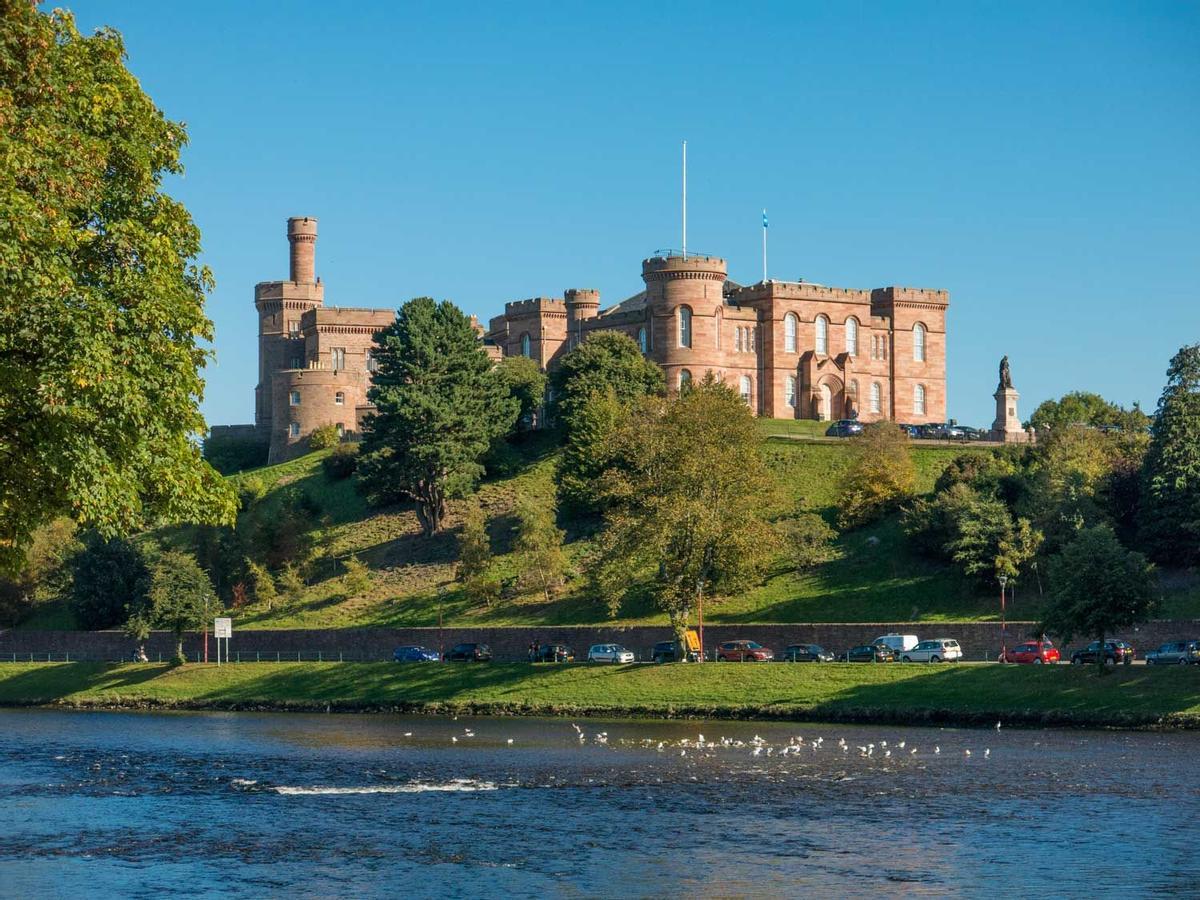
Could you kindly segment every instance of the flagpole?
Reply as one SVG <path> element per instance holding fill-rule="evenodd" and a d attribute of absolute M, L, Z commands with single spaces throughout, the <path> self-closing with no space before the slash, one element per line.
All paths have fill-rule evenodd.
<path fill-rule="evenodd" d="M 682 146 L 682 250 L 683 258 L 687 259 L 687 142 L 683 139 Z"/>
<path fill-rule="evenodd" d="M 763 253 L 763 282 L 767 282 L 767 230 L 768 226 L 767 219 L 767 212 L 763 209 L 762 249 Z"/>

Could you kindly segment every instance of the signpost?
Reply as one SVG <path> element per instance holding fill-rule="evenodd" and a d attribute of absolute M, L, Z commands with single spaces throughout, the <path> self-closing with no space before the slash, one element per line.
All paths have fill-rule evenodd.
<path fill-rule="evenodd" d="M 220 665 L 221 661 L 221 638 L 225 639 L 225 661 L 229 663 L 229 640 L 232 634 L 232 619 L 227 617 L 219 617 L 214 619 L 214 637 L 216 641 L 217 657 L 217 664 Z"/>

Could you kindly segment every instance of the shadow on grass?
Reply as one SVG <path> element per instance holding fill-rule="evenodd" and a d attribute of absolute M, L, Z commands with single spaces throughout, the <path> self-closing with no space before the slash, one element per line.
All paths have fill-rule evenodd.
<path fill-rule="evenodd" d="M 103 663 L 53 663 L 38 666 L 8 676 L 6 668 L 0 667 L 0 702 L 36 704 L 61 700 L 73 694 L 128 689 L 143 685 L 170 671 L 173 667 L 167 664 L 119 665 Z"/>

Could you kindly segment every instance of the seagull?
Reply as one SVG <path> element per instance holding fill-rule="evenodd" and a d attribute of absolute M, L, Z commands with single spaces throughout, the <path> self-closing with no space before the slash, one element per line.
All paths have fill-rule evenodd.
<path fill-rule="evenodd" d="M 934 751 L 935 755 L 940 753 L 940 746 L 935 746 L 935 750 Z"/>
<path fill-rule="evenodd" d="M 966 749 L 965 748 L 964 753 L 966 757 L 970 757 L 971 755 L 971 751 L 970 749 Z"/>
<path fill-rule="evenodd" d="M 891 750 L 886 750 L 884 754 L 885 758 L 890 758 L 891 754 Z"/>
<path fill-rule="evenodd" d="M 702 734 L 698 734 L 698 743 L 702 745 L 705 741 L 704 735 Z"/>
<path fill-rule="evenodd" d="M 904 749 L 906 745 L 906 741 L 901 741 L 898 745 L 899 750 L 900 749 Z"/>
<path fill-rule="evenodd" d="M 762 746 L 758 746 L 753 749 L 752 754 L 753 756 L 757 756 L 761 754 L 762 750 Z"/>
<path fill-rule="evenodd" d="M 458 738 L 455 736 L 453 736 L 451 737 L 452 743 L 456 743 L 458 742 Z"/>
<path fill-rule="evenodd" d="M 918 751 L 917 750 L 915 747 L 911 749 L 910 754 L 911 755 L 916 755 Z"/>
<path fill-rule="evenodd" d="M 514 742 L 513 738 L 508 738 L 506 742 L 508 745 L 512 745 Z"/>
<path fill-rule="evenodd" d="M 984 757 L 985 759 L 990 757 L 990 748 L 984 750 Z"/>
<path fill-rule="evenodd" d="M 405 732 L 404 735 L 404 737 L 410 737 L 412 736 L 412 732 Z"/>
<path fill-rule="evenodd" d="M 998 731 L 1000 731 L 1002 726 L 1000 721 L 998 720 L 994 728 Z"/>

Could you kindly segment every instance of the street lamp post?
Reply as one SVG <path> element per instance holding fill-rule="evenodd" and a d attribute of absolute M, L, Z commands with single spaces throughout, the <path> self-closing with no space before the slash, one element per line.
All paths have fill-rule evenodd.
<path fill-rule="evenodd" d="M 1000 595 L 1001 622 L 1002 634 L 1002 648 L 1001 663 L 1007 662 L 1006 631 L 1005 589 L 1008 580 L 1007 576 L 1001 575 L 998 579 L 1001 588 Z"/>

